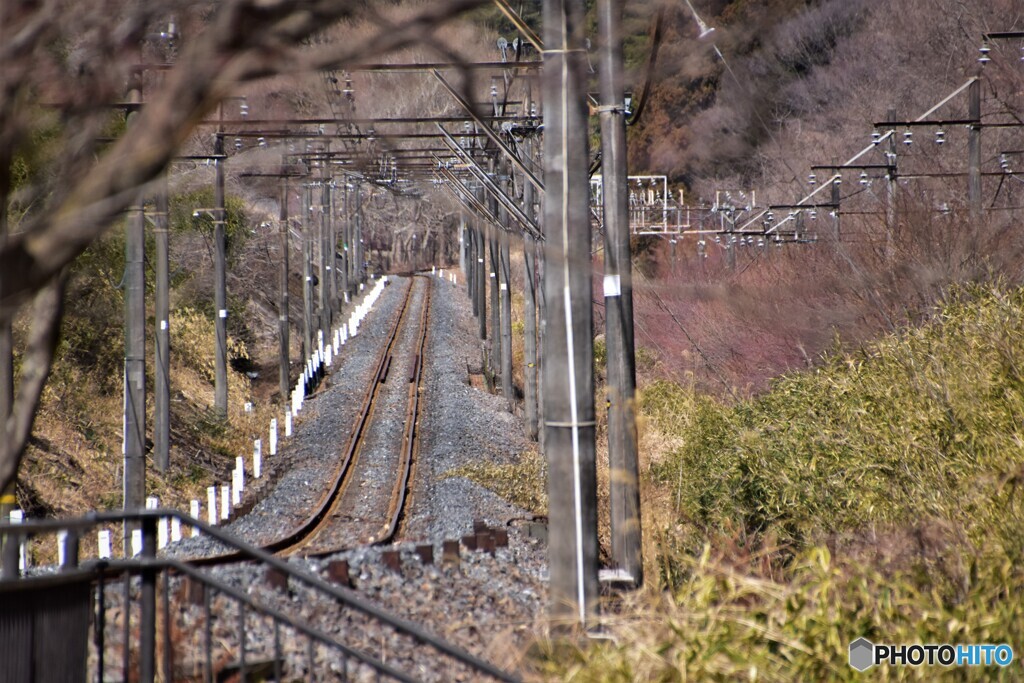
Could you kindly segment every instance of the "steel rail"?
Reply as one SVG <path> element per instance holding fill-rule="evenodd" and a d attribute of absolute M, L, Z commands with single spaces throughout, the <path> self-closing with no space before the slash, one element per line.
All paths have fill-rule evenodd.
<path fill-rule="evenodd" d="M 427 279 L 428 286 L 421 318 L 418 343 L 414 363 L 413 372 L 410 378 L 409 399 L 403 440 L 401 473 L 396 482 L 389 508 L 389 521 L 380 537 L 374 541 L 375 546 L 390 542 L 396 536 L 405 508 L 416 454 L 418 450 L 418 423 L 420 415 L 420 394 L 422 386 L 423 357 L 429 326 L 429 313 L 432 293 L 431 280 Z"/>
<path fill-rule="evenodd" d="M 416 283 L 414 277 L 409 288 L 403 309 L 387 343 L 382 360 L 375 377 L 367 392 L 356 426 L 351 435 L 343 468 L 346 472 L 342 475 L 345 480 L 326 507 L 321 510 L 320 521 L 303 536 L 293 547 L 279 550 L 279 554 L 292 555 L 311 545 L 329 524 L 332 514 L 342 499 L 355 468 L 363 441 L 362 437 L 369 423 L 377 401 L 377 396 L 388 375 L 393 357 L 392 352 L 401 329 L 405 322 L 412 291 Z M 321 557 L 334 554 L 350 549 L 349 547 L 336 547 L 304 553 L 305 557 Z M 420 326 L 421 342 L 425 336 L 425 325 L 431 285 L 431 281 L 426 279 L 426 301 Z M 389 515 L 392 519 L 400 515 L 400 509 L 392 513 L 389 502 Z M 374 539 L 369 542 L 374 544 L 385 543 L 386 539 Z M 388 524 L 384 527 L 390 531 L 389 539 L 395 534 Z M 404 496 L 402 496 L 400 503 L 404 504 Z M 396 502 L 393 496 L 392 502 Z"/>

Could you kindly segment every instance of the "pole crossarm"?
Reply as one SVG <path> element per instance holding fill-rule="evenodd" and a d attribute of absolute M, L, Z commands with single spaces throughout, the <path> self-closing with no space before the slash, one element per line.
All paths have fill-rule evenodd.
<path fill-rule="evenodd" d="M 531 184 L 540 192 L 545 192 L 544 185 L 530 170 L 514 151 L 510 149 L 490 127 L 473 109 L 470 103 L 465 100 L 445 79 L 436 69 L 433 74 L 454 99 L 460 104 L 470 117 L 481 129 L 487 136 L 524 175 Z M 438 121 L 438 129 L 445 130 L 440 126 L 442 122 Z M 497 120 L 501 117 L 488 117 L 492 120 Z"/>

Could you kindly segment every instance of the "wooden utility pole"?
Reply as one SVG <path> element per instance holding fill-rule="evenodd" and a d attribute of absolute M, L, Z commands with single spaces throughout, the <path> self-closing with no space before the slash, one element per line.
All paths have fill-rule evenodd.
<path fill-rule="evenodd" d="M 290 393 L 290 352 L 289 295 L 289 191 L 287 178 L 281 177 L 281 183 L 279 217 L 279 234 L 281 257 L 279 280 L 279 313 L 278 318 L 279 340 L 279 383 L 280 401 L 287 410 Z"/>
<path fill-rule="evenodd" d="M 605 240 L 604 293 L 606 318 L 608 429 L 612 557 L 613 565 L 629 574 L 635 586 L 641 585 L 643 576 L 639 481 L 638 444 L 635 411 L 635 394 L 636 388 L 630 238 L 628 212 L 627 161 L 621 26 L 623 17 L 622 0 L 598 0 L 600 107 Z M 673 263 L 676 242 L 673 238 Z"/>
<path fill-rule="evenodd" d="M 169 363 L 170 341 L 169 318 L 169 253 L 168 230 L 168 194 L 167 179 L 165 175 L 160 178 L 155 199 L 156 209 L 154 217 L 156 291 L 155 296 L 155 325 L 154 440 L 155 461 L 158 471 L 165 472 L 169 469 L 170 425 L 170 392 Z"/>
<path fill-rule="evenodd" d="M 549 465 L 549 518 L 550 614 L 555 628 L 590 626 L 598 610 L 596 480 L 591 261 L 587 132 L 585 25 L 583 0 L 545 0 L 543 11 L 544 37 L 543 100 L 545 104 L 544 125 L 546 263 L 544 284 L 546 303 L 547 335 L 542 373 L 545 399 L 545 450 Z"/>
<path fill-rule="evenodd" d="M 224 154 L 224 132 L 218 131 L 214 136 L 215 176 L 214 209 L 214 238 L 215 320 L 215 413 L 226 420 L 228 413 L 227 358 L 227 328 L 226 275 L 226 224 Z M 221 119 L 223 113 L 221 105 Z"/>

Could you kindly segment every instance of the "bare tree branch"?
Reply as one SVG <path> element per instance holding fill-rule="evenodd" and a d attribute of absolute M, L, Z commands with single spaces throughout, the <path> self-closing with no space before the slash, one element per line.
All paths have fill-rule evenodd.
<path fill-rule="evenodd" d="M 13 411 L 2 431 L 0 443 L 0 491 L 5 490 L 15 477 L 20 457 L 31 433 L 41 394 L 50 371 L 58 341 L 63 311 L 63 296 L 67 275 L 61 273 L 35 297 L 32 329 L 23 358 L 20 381 Z"/>
<path fill-rule="evenodd" d="M 11 319 L 15 310 L 92 242 L 129 206 L 139 189 L 162 173 L 183 141 L 224 96 L 242 82 L 304 68 L 336 68 L 420 41 L 436 26 L 460 12 L 480 4 L 480 0 L 459 0 L 431 5 L 413 17 L 354 46 L 325 46 L 306 55 L 296 51 L 295 44 L 336 20 L 358 16 L 360 3 L 332 0 L 302 3 L 283 1 L 235 0 L 221 4 L 211 26 L 186 48 L 159 91 L 125 133 L 59 202 L 31 218 L 0 252 L 0 320 Z"/>

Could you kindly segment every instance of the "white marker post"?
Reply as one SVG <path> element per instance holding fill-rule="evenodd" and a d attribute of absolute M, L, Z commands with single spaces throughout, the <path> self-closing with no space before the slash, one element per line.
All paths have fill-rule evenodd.
<path fill-rule="evenodd" d="M 221 520 L 224 521 L 228 520 L 230 516 L 231 490 L 231 486 L 227 485 L 221 485 Z"/>
<path fill-rule="evenodd" d="M 200 501 L 197 499 L 192 499 L 190 506 L 190 516 L 197 521 L 200 520 L 201 511 L 200 506 Z M 191 537 L 198 537 L 200 533 L 198 527 L 194 526 L 193 525 Z"/>
<path fill-rule="evenodd" d="M 143 540 L 143 534 L 141 529 L 133 529 L 131 536 L 131 557 L 137 556 L 142 552 Z"/>
<path fill-rule="evenodd" d="M 232 502 L 234 506 L 238 507 L 241 503 L 242 494 L 244 490 L 244 456 L 236 456 L 236 466 L 233 472 L 232 493 Z"/>
<path fill-rule="evenodd" d="M 285 437 L 291 437 L 293 429 L 292 412 L 287 412 L 285 418 Z"/>
<path fill-rule="evenodd" d="M 111 532 L 108 530 L 99 530 L 97 535 L 98 549 L 98 555 L 99 559 L 108 559 L 112 557 L 111 536 Z"/>
<path fill-rule="evenodd" d="M 215 525 L 219 522 L 217 503 L 217 490 L 215 485 L 207 488 L 208 500 L 208 523 L 211 525 Z"/>
<path fill-rule="evenodd" d="M 177 517 L 172 517 L 170 521 L 170 539 L 171 543 L 176 543 L 182 540 L 181 520 Z"/>
<path fill-rule="evenodd" d="M 57 533 L 57 544 L 58 566 L 63 567 L 66 559 L 66 541 L 68 534 L 67 530 L 59 530 Z"/>
<path fill-rule="evenodd" d="M 26 550 L 26 545 L 24 540 L 19 540 L 19 570 L 22 574 L 26 571 L 28 564 L 28 560 Z M 18 509 L 10 510 L 9 517 L 9 522 L 12 524 L 22 524 L 24 521 L 24 514 L 22 510 Z"/>
<path fill-rule="evenodd" d="M 262 464 L 262 443 L 260 439 L 254 440 L 253 467 L 253 478 L 258 480 L 261 476 Z"/>
<path fill-rule="evenodd" d="M 277 453 L 278 431 L 278 425 L 277 418 L 273 418 L 270 423 L 269 438 L 269 452 L 270 456 L 275 456 Z"/>

